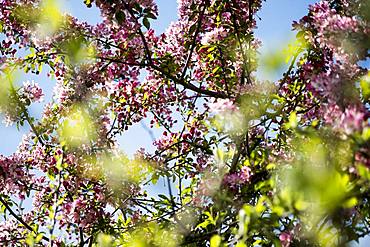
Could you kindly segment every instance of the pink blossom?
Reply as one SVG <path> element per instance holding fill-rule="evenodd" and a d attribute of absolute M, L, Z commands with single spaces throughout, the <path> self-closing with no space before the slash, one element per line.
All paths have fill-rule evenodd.
<path fill-rule="evenodd" d="M 211 31 L 206 33 L 203 37 L 201 41 L 202 44 L 204 45 L 208 45 L 214 43 L 223 39 L 226 37 L 227 37 L 228 33 L 226 29 L 222 27 L 219 28 L 215 28 Z"/>
<path fill-rule="evenodd" d="M 210 104 L 209 107 L 212 112 L 219 113 L 228 111 L 232 111 L 230 112 L 237 110 L 237 106 L 234 103 L 234 102 L 229 99 L 219 99 L 213 103 Z"/>
<path fill-rule="evenodd" d="M 340 120 L 341 122 L 341 126 L 346 134 L 350 134 L 356 131 L 361 131 L 363 126 L 365 114 L 363 112 L 359 111 L 355 108 L 347 108 L 343 114 L 342 115 Z"/>
<path fill-rule="evenodd" d="M 43 99 L 44 94 L 43 93 L 41 88 L 38 84 L 33 81 L 26 81 L 24 82 L 23 83 L 23 91 L 27 98 L 29 99 L 33 102 L 41 102 Z"/>
<path fill-rule="evenodd" d="M 288 232 L 284 232 L 280 234 L 279 239 L 281 243 L 282 247 L 288 247 L 290 246 L 293 239 L 292 235 L 290 235 L 292 234 Z"/>
<path fill-rule="evenodd" d="M 230 188 L 235 189 L 242 185 L 246 184 L 246 183 L 250 182 L 250 181 L 252 174 L 251 170 L 248 166 L 244 166 L 239 170 L 241 171 L 231 173 L 224 176 L 223 183 L 230 187 Z"/>

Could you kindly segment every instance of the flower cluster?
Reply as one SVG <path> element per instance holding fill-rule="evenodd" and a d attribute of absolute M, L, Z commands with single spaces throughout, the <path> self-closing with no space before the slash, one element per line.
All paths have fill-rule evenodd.
<path fill-rule="evenodd" d="M 209 44 L 215 43 L 220 40 L 223 40 L 226 36 L 227 38 L 228 32 L 222 27 L 218 28 L 216 28 L 211 31 L 206 33 L 202 39 L 201 42 L 203 45 L 211 45 Z"/>
<path fill-rule="evenodd" d="M 23 84 L 23 89 L 22 87 L 23 95 L 32 102 L 41 102 L 43 99 L 44 94 L 43 93 L 41 88 L 38 84 L 33 81 L 25 81 Z"/>
<path fill-rule="evenodd" d="M 248 166 L 244 166 L 239 170 L 241 171 L 231 173 L 224 176 L 223 183 L 228 186 L 232 189 L 235 189 L 247 183 L 251 180 L 252 173 L 250 168 Z"/>
<path fill-rule="evenodd" d="M 292 239 L 292 235 L 290 233 L 284 232 L 280 234 L 279 239 L 281 243 L 282 246 L 285 247 L 289 247 L 291 245 Z"/>
<path fill-rule="evenodd" d="M 8 157 L 0 156 L 0 168 L 1 176 L 0 180 L 1 188 L 1 193 L 7 195 L 17 195 L 21 198 L 25 198 L 25 196 L 28 192 L 30 188 L 29 187 L 30 183 L 32 179 L 32 175 L 29 171 L 29 169 L 26 164 L 26 161 L 17 155 L 13 155 Z"/>
<path fill-rule="evenodd" d="M 229 111 L 233 112 L 238 109 L 237 108 L 237 107 L 231 100 L 227 99 L 218 99 L 217 101 L 209 105 L 210 110 L 216 113 L 220 113 Z"/>

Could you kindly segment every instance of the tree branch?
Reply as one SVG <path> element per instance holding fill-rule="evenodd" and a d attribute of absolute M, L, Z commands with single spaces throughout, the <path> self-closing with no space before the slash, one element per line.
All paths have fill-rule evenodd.
<path fill-rule="evenodd" d="M 0 202 L 2 203 L 12 216 L 26 228 L 30 231 L 36 234 L 37 235 L 38 233 L 28 224 L 19 216 L 14 212 L 7 202 L 3 199 L 1 195 L 0 196 Z M 45 236 L 42 236 L 42 240 L 49 242 L 49 238 Z"/>

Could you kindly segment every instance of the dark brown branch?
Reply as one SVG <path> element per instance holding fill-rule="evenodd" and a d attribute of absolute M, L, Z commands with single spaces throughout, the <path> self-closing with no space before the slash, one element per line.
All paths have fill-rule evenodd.
<path fill-rule="evenodd" d="M 83 247 L 85 242 L 84 241 L 83 231 L 81 227 L 79 229 L 80 240 L 79 247 Z"/>
<path fill-rule="evenodd" d="M 152 64 L 142 63 L 128 63 L 115 58 L 103 57 L 97 57 L 100 59 L 123 64 L 133 66 L 149 67 L 160 73 L 176 83 L 181 85 L 185 88 L 201 94 L 216 98 L 228 98 L 227 94 L 220 92 L 203 89 L 183 80 L 176 77 L 170 74 L 160 67 L 156 65 Z"/>
<path fill-rule="evenodd" d="M 190 45 L 190 50 L 188 54 L 186 62 L 181 75 L 181 80 L 183 80 L 185 76 L 194 50 L 196 46 L 196 40 L 198 35 L 200 31 L 201 25 L 202 24 L 205 11 L 206 7 L 206 4 L 204 4 L 198 19 L 197 26 L 193 37 L 191 47 Z"/>
<path fill-rule="evenodd" d="M 150 65 L 152 68 L 166 76 L 170 79 L 177 83 L 181 85 L 185 88 L 193 91 L 198 93 L 214 97 L 215 98 L 228 98 L 227 94 L 226 94 L 222 92 L 213 91 L 205 89 L 200 88 L 190 83 L 171 75 L 167 73 L 161 68 L 155 65 Z"/>
<path fill-rule="evenodd" d="M 228 94 L 230 94 L 230 93 L 227 80 L 226 75 L 226 66 L 225 59 L 223 55 L 223 53 L 221 47 L 218 46 L 218 50 L 220 54 L 220 58 L 222 66 L 223 77 L 225 85 L 225 88 Z"/>
<path fill-rule="evenodd" d="M 14 212 L 7 202 L 3 199 L 1 195 L 0 196 L 0 202 L 2 203 L 12 216 L 26 228 L 30 231 L 36 233 L 34 234 L 39 234 L 28 224 L 19 216 Z M 49 238 L 45 236 L 42 236 L 42 239 L 48 242 L 49 242 Z"/>
<path fill-rule="evenodd" d="M 234 27 L 234 33 L 237 39 L 241 52 L 244 64 L 242 72 L 242 76 L 241 81 L 245 80 L 244 79 L 245 74 L 244 74 L 246 69 L 247 76 L 246 76 L 248 85 L 249 84 L 251 84 L 250 72 L 248 68 L 249 64 L 245 65 L 246 61 L 250 61 L 249 60 L 246 56 L 246 54 L 243 48 L 242 39 L 241 41 L 240 33 L 236 19 L 235 14 L 231 14 L 233 27 Z M 232 0 L 231 3 L 232 3 L 234 8 L 237 8 L 237 5 L 234 0 Z M 233 13 L 233 10 L 232 12 L 230 8 L 230 13 Z"/>
<path fill-rule="evenodd" d="M 145 37 L 141 29 L 142 28 L 138 28 L 138 33 L 142 40 L 147 58 L 150 66 L 152 68 L 166 76 L 170 79 L 186 88 L 196 92 L 214 97 L 219 98 L 227 98 L 227 95 L 221 92 L 217 92 L 199 88 L 192 84 L 188 82 L 185 82 L 183 78 L 178 78 L 167 73 L 161 68 L 155 65 L 153 62 L 150 49 Z M 125 2 L 123 2 L 124 5 L 127 10 L 133 19 L 135 20 L 136 24 L 140 26 L 138 19 L 133 12 L 129 5 Z"/>
<path fill-rule="evenodd" d="M 137 32 L 141 38 L 142 41 L 144 46 L 145 52 L 147 56 L 147 58 L 150 64 L 152 64 L 152 59 L 150 50 L 148 44 L 142 31 L 140 26 L 141 26 L 139 22 L 138 23 L 138 18 L 136 17 L 128 3 L 127 3 L 124 1 L 122 1 L 123 4 L 125 8 L 129 13 L 131 16 L 135 21 L 135 22 L 139 27 L 137 30 Z"/>

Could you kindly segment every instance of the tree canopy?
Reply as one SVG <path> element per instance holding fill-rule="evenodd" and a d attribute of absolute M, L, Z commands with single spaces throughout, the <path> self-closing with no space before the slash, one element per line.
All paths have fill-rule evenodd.
<path fill-rule="evenodd" d="M 31 129 L 11 156 L 0 155 L 0 246 L 238 246 L 344 246 L 369 234 L 370 230 L 370 105 L 370 75 L 368 69 L 370 41 L 369 0 L 322 0 L 310 6 L 306 15 L 292 24 L 297 36 L 286 48 L 284 53 L 277 52 L 261 59 L 257 50 L 263 45 L 254 35 L 262 0 L 178 0 L 178 19 L 170 25 L 164 33 L 155 33 L 150 23 L 159 16 L 155 0 L 84 0 L 87 9 L 95 5 L 101 12 L 102 22 L 92 25 L 60 11 L 54 0 L 0 0 L 0 77 L 0 111 L 6 125 L 27 126 Z M 132 126 L 144 120 L 149 122 L 148 133 L 161 133 L 153 139 L 154 150 L 139 149 L 133 157 L 128 157 L 120 147 L 118 137 Z M 55 81 L 53 98 L 45 104 L 40 119 L 30 113 L 30 105 L 43 101 L 46 85 L 36 80 L 18 81 L 21 73 L 39 75 L 46 74 Z M 279 68 L 283 63 L 287 69 L 277 81 L 260 80 L 256 72 L 259 65 L 272 70 Z M 165 190 L 155 194 L 153 187 L 164 181 Z"/>

